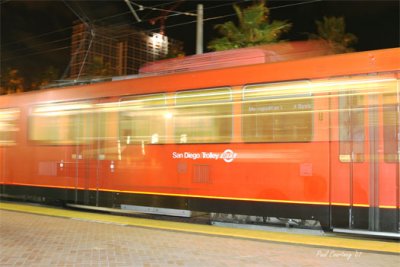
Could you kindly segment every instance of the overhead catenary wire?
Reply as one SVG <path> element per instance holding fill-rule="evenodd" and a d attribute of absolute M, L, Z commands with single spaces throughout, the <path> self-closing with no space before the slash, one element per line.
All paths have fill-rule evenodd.
<path fill-rule="evenodd" d="M 64 4 L 72 11 L 85 26 L 89 28 L 90 35 L 90 39 L 89 44 L 87 48 L 80 68 L 77 77 L 78 80 L 80 77 L 87 60 L 93 41 L 95 37 L 95 30 L 89 18 L 82 9 L 81 9 L 79 4 L 78 3 L 78 7 L 81 13 L 81 15 L 76 12 L 65 0 L 63 0 Z M 70 67 L 75 60 L 76 59 L 76 55 L 82 50 L 86 40 L 83 38 L 80 43 L 78 49 L 77 53 L 73 54 L 68 65 L 67 65 L 63 74 L 60 79 L 64 79 L 68 72 Z"/>
<path fill-rule="evenodd" d="M 58 51 L 71 48 L 71 46 L 65 46 L 63 47 L 57 48 L 45 50 L 44 51 L 36 52 L 28 54 L 21 55 L 9 58 L 4 59 L 0 60 L 3 62 L 18 59 L 32 56 L 37 55 L 44 54 L 46 53 Z"/>
<path fill-rule="evenodd" d="M 122 16 L 132 13 L 129 11 L 125 12 L 124 12 L 109 16 L 93 20 L 94 23 L 101 22 L 106 20 L 113 19 L 116 17 Z M 153 7 L 157 7 L 169 5 L 171 2 L 167 2 L 165 3 L 164 3 L 152 6 Z M 147 20 L 148 19 L 143 19 L 142 22 Z M 133 24 L 137 24 L 140 22 L 136 22 Z M 144 17 L 147 17 L 147 15 L 144 15 Z M 172 1 L 172 4 L 174 2 L 176 1 Z M 131 24 L 130 22 L 129 24 Z"/>
<path fill-rule="evenodd" d="M 93 23 L 102 22 L 106 20 L 125 15 L 130 14 L 129 10 L 128 12 L 124 12 L 98 19 L 92 20 Z M 128 26 L 135 25 L 139 24 L 143 22 L 153 20 L 151 19 L 143 19 L 141 22 L 117 23 L 109 25 L 107 26 L 109 27 Z M 234 3 L 247 2 L 251 0 L 238 0 L 236 1 L 231 1 L 231 2 L 215 6 L 205 7 L 204 10 L 209 10 L 226 6 L 231 5 Z M 175 1 L 165 3 L 148 7 L 143 7 L 143 11 L 144 9 L 151 10 L 168 11 L 170 10 L 156 8 L 156 7 L 163 6 L 170 4 Z M 165 17 L 167 18 L 188 13 L 196 12 L 194 11 L 196 10 L 192 10 L 188 12 L 182 12 L 170 11 L 178 14 L 172 14 Z M 153 31 L 151 30 L 142 30 L 145 31 Z M 178 26 L 182 24 L 180 23 L 179 22 Z M 175 24 L 171 25 L 175 27 Z M 234 15 L 234 12 L 233 14 L 230 15 Z M 322 0 L 317 0 L 320 1 Z"/>
<path fill-rule="evenodd" d="M 43 33 L 38 35 L 32 36 L 25 38 L 21 39 L 17 41 L 9 42 L 1 45 L 4 47 L 12 45 L 23 42 L 28 41 L 32 39 L 36 39 L 53 34 L 65 31 L 70 30 L 74 27 L 73 26 L 69 26 L 58 30 L 50 31 L 52 32 Z"/>
<path fill-rule="evenodd" d="M 2 46 L 3 48 L 6 47 L 17 44 L 17 43 L 21 43 L 32 40 L 32 39 L 36 39 L 48 36 L 50 35 L 72 30 L 74 26 L 68 26 L 61 29 L 59 29 L 52 31 L 43 33 L 25 38 L 19 40 L 6 43 L 3 43 Z M 129 14 L 130 12 L 128 11 L 105 17 L 99 19 L 91 20 L 93 24 L 117 17 Z M 118 23 L 114 24 L 108 26 L 110 27 L 117 26 L 131 25 L 132 23 Z M 156 5 L 154 7 L 167 5 L 171 3 L 170 2 L 168 3 L 164 3 Z M 79 14 L 77 14 L 75 10 L 71 10 L 77 17 L 81 17 Z M 47 43 L 57 42 L 57 40 L 55 41 L 50 41 L 43 44 L 43 45 Z M 5 1 L 13 1 L 11 0 L 2 0 Z M 69 5 L 68 7 L 70 9 L 71 9 Z M 82 22 L 82 18 L 80 19 Z M 16 51 L 18 50 L 14 50 L 12 51 Z"/>
<path fill-rule="evenodd" d="M 74 14 L 82 23 L 87 24 L 89 19 L 88 18 L 86 15 L 84 19 L 80 14 L 79 14 L 68 4 L 66 0 L 63 0 L 63 2 Z"/>
<path fill-rule="evenodd" d="M 71 30 L 74 26 L 67 26 L 67 27 L 44 33 L 37 35 L 32 36 L 16 41 L 5 43 L 1 45 L 5 47 L 30 40 L 39 38 L 58 33 L 65 31 Z M 91 20 L 93 24 L 107 20 L 116 18 L 117 17 L 126 15 L 130 13 L 131 12 L 127 11 L 106 17 Z M 237 0 L 239 1 L 234 1 L 224 4 L 219 5 L 217 6 L 205 7 L 204 10 L 208 10 L 223 7 L 228 5 L 232 5 L 232 3 L 235 3 L 246 2 L 250 0 Z M 139 24 L 139 22 L 135 22 L 135 23 L 130 22 L 128 23 L 121 23 L 123 24 L 118 23 L 110 25 L 108 26 L 111 27 L 118 24 L 120 26 L 125 25 L 134 25 Z M 170 2 L 155 5 L 147 8 L 155 8 L 160 6 L 164 6 L 173 3 L 174 1 Z M 176 16 L 176 14 L 171 15 L 167 16 L 167 18 L 171 16 Z M 188 12 L 194 12 L 194 10 L 190 11 Z M 152 19 L 146 19 L 146 21 L 150 20 Z M 74 14 L 77 11 L 73 11 Z M 10 1 L 12 0 L 7 0 Z"/>
<path fill-rule="evenodd" d="M 237 1 L 232 1 L 228 3 L 223 4 L 216 6 L 205 7 L 204 10 L 209 10 L 226 6 L 231 5 L 235 3 L 239 3 L 251 1 L 252 0 L 235 0 Z M 190 22 L 178 23 L 167 26 L 164 27 L 166 28 L 171 28 L 185 25 L 197 22 L 195 21 L 188 21 Z M 205 21 L 217 19 L 230 16 L 233 16 L 237 13 L 230 13 L 229 15 L 216 17 L 205 19 L 203 20 Z M 170 10 L 152 8 L 156 6 L 150 7 L 146 7 L 142 6 L 144 11 L 144 9 L 153 10 L 157 10 L 168 11 Z M 156 28 L 155 28 L 147 30 L 143 30 L 143 31 L 152 33 L 156 33 L 160 28 L 160 27 Z M 127 23 L 119 24 L 118 25 L 118 26 L 122 26 L 127 25 L 125 26 L 138 24 L 141 22 L 136 22 L 132 23 Z M 179 14 L 172 14 L 165 17 L 167 18 L 188 13 L 188 12 L 179 12 Z M 118 36 L 118 38 L 123 37 L 125 37 L 136 34 L 134 33 L 129 33 L 129 34 Z M 102 21 L 106 19 L 108 18 L 106 18 L 98 20 L 94 20 L 95 22 L 98 21 Z M 160 5 L 155 5 L 157 6 L 166 5 L 171 3 L 165 3 Z M 118 24 L 111 25 L 108 27 L 111 27 Z M 190 11 L 189 11 L 189 13 L 194 12 L 194 10 Z M 126 14 L 130 12 L 126 12 L 122 14 Z M 111 16 L 109 17 L 113 17 L 115 16 Z M 138 6 L 140 5 L 135 4 Z M 171 11 L 174 12 L 176 11 Z M 150 20 L 152 19 L 147 19 Z M 143 19 L 142 22 L 144 21 Z"/>
<path fill-rule="evenodd" d="M 74 26 L 70 26 L 63 28 L 33 36 L 22 39 L 21 40 L 2 44 L 3 48 L 14 44 L 44 37 L 65 31 L 71 30 Z M 57 51 L 69 48 L 72 46 L 65 46 L 60 48 L 50 49 L 43 51 L 37 52 L 20 55 L 13 57 L 0 59 L 2 62 L 45 53 Z M 271 10 L 290 7 L 294 6 L 310 4 L 323 1 L 321 0 L 312 0 L 305 2 L 294 3 L 268 8 Z M 204 10 L 209 10 L 223 7 L 228 5 L 232 5 L 234 3 L 247 2 L 250 0 L 242 0 L 240 1 L 234 1 L 220 5 L 214 6 L 205 7 Z M 131 12 L 123 12 L 121 13 L 106 17 L 92 20 L 93 23 L 115 18 L 116 17 L 125 15 Z M 235 13 L 231 13 L 225 15 L 217 16 L 209 18 L 205 18 L 204 21 L 209 21 L 226 18 L 237 15 Z M 191 21 L 173 24 L 165 26 L 165 28 L 173 28 L 191 24 L 196 22 L 196 20 L 191 20 Z M 116 26 L 131 25 L 135 25 L 140 23 L 118 23 L 110 25 L 110 27 Z M 65 40 L 67 38 L 63 38 L 58 40 L 43 43 L 43 46 L 54 43 L 61 42 L 61 40 Z M 154 33 L 160 28 L 154 28 L 143 31 Z M 172 3 L 171 2 L 152 6 L 154 7 L 167 5 Z M 128 36 L 132 34 L 129 34 L 118 36 L 121 37 Z M 172 16 L 176 16 L 176 14 L 172 14 L 166 17 Z M 20 51 L 23 49 L 12 50 L 15 51 Z M 76 13 L 76 11 L 73 12 Z"/>
<path fill-rule="evenodd" d="M 28 50 L 28 51 L 31 50 L 46 46 L 61 42 L 68 41 L 68 43 L 70 43 L 71 37 L 66 37 L 64 38 L 59 39 L 52 41 L 44 42 L 39 44 L 27 47 L 22 48 L 18 48 L 14 50 L 12 50 L 13 53 L 17 53 Z M 6 58 L 5 58 L 6 60 L 8 59 Z"/>
<path fill-rule="evenodd" d="M 131 1 L 127 0 L 124 0 L 131 3 L 139 8 L 139 10 L 143 10 L 147 9 L 155 11 L 161 11 L 174 14 L 175 15 L 180 15 L 193 16 L 197 16 L 197 14 L 189 12 L 183 12 L 172 10 L 162 9 L 154 7 L 149 7 L 137 4 Z"/>
<path fill-rule="evenodd" d="M 137 14 L 135 10 L 132 6 L 132 3 L 128 0 L 124 0 L 131 12 L 135 18 L 137 22 L 141 22 L 141 20 Z"/>
<path fill-rule="evenodd" d="M 310 0 L 312 1 L 298 3 L 290 4 L 274 7 L 269 8 L 269 10 L 273 10 L 283 8 L 301 5 L 309 4 L 318 2 L 322 2 L 324 0 Z M 208 21 L 226 18 L 229 17 L 235 16 L 238 14 L 234 13 L 230 13 L 230 14 L 212 17 L 210 18 L 206 18 L 202 21 Z M 185 25 L 189 24 L 196 23 L 196 20 L 192 20 L 192 21 L 174 24 L 173 25 L 165 26 L 165 28 L 171 28 Z M 152 28 L 154 29 L 150 29 L 150 31 L 155 31 L 160 28 Z M 246 1 L 248 0 L 244 0 Z"/>
<path fill-rule="evenodd" d="M 31 36 L 20 40 L 2 44 L 3 47 L 30 40 L 31 39 L 39 38 L 64 31 L 71 30 L 74 26 L 67 26 L 67 27 L 44 33 L 37 35 Z M 310 0 L 312 1 L 289 4 L 276 7 L 268 8 L 271 10 L 288 7 L 300 5 L 308 4 L 316 2 L 321 2 L 324 0 Z M 106 17 L 92 20 L 93 23 L 104 21 L 109 19 L 113 19 L 120 16 L 126 15 L 131 12 L 127 11 Z M 233 1 L 229 3 L 216 6 L 206 7 L 205 6 L 204 11 L 231 5 L 234 3 L 247 2 L 250 0 L 242 0 L 240 1 Z M 233 16 L 237 13 L 229 13 L 231 14 L 209 18 L 204 19 L 207 20 L 211 20 Z M 184 25 L 187 24 L 194 23 L 194 21 L 191 21 L 187 23 L 179 23 L 170 25 L 171 27 Z M 125 25 L 140 24 L 138 23 L 133 23 L 128 23 L 118 24 L 121 25 Z M 169 3 L 164 3 L 159 5 L 155 5 L 154 7 L 164 5 L 171 4 Z M 194 12 L 193 10 L 188 12 Z M 175 16 L 174 14 L 169 16 Z M 12 0 L 7 0 L 10 1 Z M 109 25 L 112 26 L 114 25 Z"/>
<path fill-rule="evenodd" d="M 13 1 L 11 0 L 2 0 L 0 1 L 0 5 L 1 5 L 8 2 Z"/>

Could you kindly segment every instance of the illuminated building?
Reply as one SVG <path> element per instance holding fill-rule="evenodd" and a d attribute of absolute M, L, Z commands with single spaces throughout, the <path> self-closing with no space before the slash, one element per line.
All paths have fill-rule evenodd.
<path fill-rule="evenodd" d="M 103 26 L 80 23 L 76 23 L 73 27 L 69 78 L 76 79 L 81 77 L 112 76 L 128 75 L 137 73 L 140 66 L 147 62 L 151 62 L 165 57 L 173 46 L 178 45 L 178 41 L 171 39 L 164 35 L 142 31 L 126 25 L 118 26 Z"/>

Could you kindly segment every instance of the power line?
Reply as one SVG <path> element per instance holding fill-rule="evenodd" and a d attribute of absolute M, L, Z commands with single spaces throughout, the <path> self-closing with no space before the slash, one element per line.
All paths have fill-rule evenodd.
<path fill-rule="evenodd" d="M 23 42 L 28 41 L 32 39 L 39 38 L 53 34 L 58 33 L 65 31 L 70 30 L 74 27 L 72 26 L 67 26 L 67 27 L 48 32 L 47 32 L 37 35 L 32 36 L 16 41 L 9 42 L 1 45 L 4 47 L 6 47 L 14 44 Z M 125 15 L 131 13 L 129 12 L 130 11 L 126 12 L 119 13 L 115 15 L 110 16 L 95 20 L 92 20 L 93 23 L 98 22 L 117 17 Z M 155 5 L 154 7 L 166 5 L 170 3 L 162 3 L 164 4 Z M 0 3 L 4 3 L 13 0 L 4 0 Z M 81 17 L 73 10 L 72 12 L 78 17 Z M 131 23 L 125 23 L 122 25 L 131 25 Z M 66 7 L 70 8 L 69 6 Z"/>
<path fill-rule="evenodd" d="M 64 28 L 41 34 L 34 36 L 29 37 L 18 41 L 1 44 L 5 47 L 13 44 L 23 42 L 47 36 L 53 34 L 62 32 L 73 28 L 73 26 L 69 26 Z M 51 52 L 57 51 L 69 48 L 72 46 L 66 46 L 59 48 L 51 49 L 44 51 L 32 53 L 4 59 L 1 60 L 2 62 L 25 57 Z M 294 6 L 310 4 L 313 3 L 320 2 L 323 0 L 312 0 L 310 1 L 290 4 L 274 7 L 268 8 L 271 10 L 285 8 Z M 250 0 L 244 0 L 240 1 L 236 1 L 216 6 L 212 6 L 204 8 L 205 10 L 209 10 L 218 8 L 233 4 L 234 3 L 246 2 Z M 226 18 L 236 15 L 236 13 L 230 13 L 230 14 L 218 16 L 213 17 L 204 19 L 204 21 L 208 21 Z M 173 24 L 171 25 L 165 26 L 165 28 L 174 28 L 194 23 L 197 21 L 194 20 L 186 22 Z M 102 21 L 124 15 L 129 14 L 129 12 L 125 12 L 92 21 L 97 22 Z M 54 43 L 60 42 L 71 37 L 60 39 L 44 43 L 43 46 L 48 45 Z M 111 27 L 116 26 L 121 26 L 130 25 L 133 23 L 117 23 L 109 26 Z M 156 32 L 160 28 L 155 28 L 148 30 L 142 30 L 148 32 Z M 171 3 L 164 3 L 162 4 L 153 6 L 155 11 L 158 6 L 165 6 Z M 25 49 L 20 49 L 12 51 L 14 52 L 22 51 L 30 48 Z M 135 33 L 123 35 L 119 37 L 129 36 Z M 176 14 L 172 14 L 166 17 L 172 16 L 176 16 Z M 74 10 L 73 12 L 77 14 L 75 15 L 81 17 Z M 31 48 L 42 46 L 41 44 L 37 46 Z M 187 12 L 193 12 L 192 10 Z M 180 13 L 186 13 L 185 11 Z M 133 24 L 138 24 L 137 22 Z"/>
<path fill-rule="evenodd" d="M 72 26 L 67 26 L 67 27 L 44 33 L 37 35 L 31 36 L 17 41 L 9 42 L 1 45 L 4 47 L 18 43 L 28 41 L 32 39 L 44 37 L 52 34 L 59 33 L 65 31 L 70 30 L 74 27 Z M 93 23 L 99 22 L 117 17 L 129 14 L 131 12 L 127 11 L 99 19 L 92 20 Z M 205 10 L 216 8 L 232 4 L 233 3 L 228 3 L 230 4 L 223 4 L 218 6 L 205 8 Z M 170 4 L 171 2 L 167 3 L 165 3 L 149 7 L 149 8 L 163 6 Z M 125 24 L 118 24 L 121 25 L 131 25 L 132 23 L 123 23 Z M 81 17 L 73 10 L 72 12 L 78 17 Z M 242 0 L 241 2 L 250 1 L 248 0 Z M 12 1 L 10 0 L 2 0 L 5 1 Z M 138 23 L 134 23 L 132 24 L 140 24 Z M 70 8 L 70 6 L 67 7 Z M 3 3 L 5 2 L 0 2 Z"/>
<path fill-rule="evenodd" d="M 31 39 L 35 39 L 39 38 L 56 33 L 61 32 L 72 29 L 74 27 L 72 26 L 67 26 L 69 27 L 62 28 L 62 29 L 49 32 L 41 34 L 34 36 L 29 37 L 16 41 L 11 42 L 4 44 L 2 44 L 3 47 L 18 43 L 19 43 L 31 40 Z"/>
<path fill-rule="evenodd" d="M 21 55 L 9 58 L 2 59 L 1 62 L 3 62 L 17 59 L 27 57 L 36 55 L 43 54 L 50 52 L 58 51 L 71 48 L 71 46 L 66 46 L 64 47 L 52 49 L 47 50 L 33 53 L 29 54 Z"/>
<path fill-rule="evenodd" d="M 10 0 L 2 0 L 0 1 L 0 5 L 1 5 L 7 2 L 12 1 Z"/>
<path fill-rule="evenodd" d="M 55 40 L 54 41 L 44 42 L 40 44 L 28 47 L 16 49 L 14 50 L 7 50 L 13 53 L 21 52 L 27 50 L 34 50 L 36 48 L 49 45 L 56 43 L 57 43 L 61 42 L 66 41 L 70 42 L 71 36 Z"/>
<path fill-rule="evenodd" d="M 298 3 L 290 4 L 274 7 L 269 8 L 269 10 L 284 8 L 301 5 L 309 4 L 317 2 L 321 2 L 324 0 L 310 0 L 312 1 Z M 230 13 L 230 14 L 213 17 L 204 19 L 203 21 L 208 21 L 220 19 L 229 17 L 234 16 L 237 14 L 235 13 Z M 192 21 L 180 23 L 175 24 L 164 27 L 166 28 L 171 28 L 186 25 L 194 23 L 196 23 L 196 20 L 192 20 Z M 150 31 L 155 31 L 159 29 L 160 28 L 152 28 L 154 29 L 150 29 Z M 244 2 L 248 1 L 249 0 L 244 0 Z"/>
<path fill-rule="evenodd" d="M 155 7 L 167 5 L 171 3 L 165 3 L 158 5 L 147 7 L 131 2 L 137 6 L 141 6 L 143 11 L 144 10 L 146 9 L 150 10 L 174 12 L 176 13 L 166 16 L 165 17 L 165 18 L 174 17 L 172 16 L 184 15 L 188 13 L 192 14 L 197 10 L 193 10 L 186 12 L 177 12 L 164 9 L 156 8 Z M 252 0 L 238 0 L 216 6 L 212 6 L 204 8 L 204 10 L 209 10 L 226 6 L 231 5 L 235 3 L 239 3 L 251 1 Z M 187 22 L 175 24 L 174 24 L 167 26 L 164 27 L 166 28 L 171 28 L 184 25 L 190 24 L 195 22 L 197 21 L 191 21 Z M 125 12 L 119 14 L 108 17 L 98 20 L 94 20 L 94 22 L 101 21 L 109 18 L 127 14 L 131 12 Z M 114 26 L 115 25 L 122 26 L 136 24 L 143 22 L 143 18 L 141 22 L 127 23 L 110 25 L 110 27 Z M 148 30 L 142 30 L 142 31 L 155 33 L 156 32 L 162 28 L 160 27 L 156 28 L 155 28 Z M 230 15 L 213 18 L 205 19 L 204 21 L 220 18 L 231 16 L 235 15 L 235 13 L 230 14 Z M 129 33 L 129 34 L 118 36 L 120 37 L 127 36 L 135 34 L 136 33 Z M 153 20 L 151 19 L 147 19 L 147 21 Z"/>
<path fill-rule="evenodd" d="M 17 41 L 9 42 L 1 45 L 4 47 L 8 47 L 7 46 L 31 40 L 31 39 L 35 39 L 39 38 L 53 34 L 58 33 L 65 31 L 70 30 L 74 27 L 72 26 L 67 26 L 67 27 L 44 33 L 37 35 L 31 36 Z M 88 22 L 86 21 L 65 1 L 67 0 L 63 0 L 63 2 L 75 15 L 80 20 L 85 23 Z M 84 15 L 87 20 L 90 21 L 90 19 L 85 15 Z M 3 0 L 6 1 L 12 1 L 10 0 Z M 82 12 L 83 12 L 81 8 L 79 7 Z"/>
<path fill-rule="evenodd" d="M 197 16 L 197 14 L 193 13 L 197 11 L 198 10 L 192 10 L 184 12 L 168 10 L 150 7 L 146 7 L 142 5 L 140 5 L 133 3 L 134 4 L 141 7 L 143 11 L 145 9 L 157 11 L 162 11 L 170 13 L 174 13 L 172 14 L 164 17 L 167 18 L 168 18 L 180 15 Z M 204 10 L 208 10 L 226 6 L 228 5 L 232 5 L 233 3 L 237 3 L 251 1 L 249 0 L 237 0 L 226 4 L 222 4 L 217 6 L 213 6 L 205 8 L 204 9 Z"/>
<path fill-rule="evenodd" d="M 129 14 L 131 12 L 126 11 L 128 12 L 124 12 L 109 16 L 101 18 L 102 19 L 97 19 L 93 20 L 93 23 L 99 22 L 110 19 L 121 16 Z"/>
<path fill-rule="evenodd" d="M 154 7 L 148 7 L 141 5 L 135 3 L 130 1 L 132 4 L 138 7 L 139 7 L 139 11 L 147 9 L 155 11 L 161 11 L 169 13 L 172 13 L 176 15 L 181 15 L 194 16 L 198 16 L 194 13 L 188 12 L 183 12 L 171 10 L 162 9 Z"/>
<path fill-rule="evenodd" d="M 90 39 L 89 44 L 86 50 L 85 55 L 80 68 L 78 75 L 78 80 L 80 76 L 82 71 L 85 64 L 91 48 L 92 46 L 93 41 L 95 37 L 95 30 L 89 18 L 85 13 L 80 7 L 79 3 L 77 3 L 78 7 L 78 8 L 82 14 L 82 15 L 78 14 L 70 5 L 69 6 L 65 0 L 63 0 L 64 4 L 73 12 L 84 25 L 88 27 L 90 34 Z M 75 55 L 74 54 L 68 65 L 67 65 L 62 77 L 63 78 L 68 70 L 69 70 L 70 66 L 75 59 Z M 77 52 L 78 53 L 81 51 L 86 40 L 82 39 L 80 44 L 79 45 Z"/>
<path fill-rule="evenodd" d="M 63 0 L 63 2 L 74 14 L 82 23 L 87 24 L 89 22 L 90 22 L 88 17 L 87 17 L 84 13 L 82 17 L 78 12 L 77 12 L 68 4 L 66 0 Z M 81 10 L 80 8 L 81 12 L 84 12 Z"/>
<path fill-rule="evenodd" d="M 113 19 L 117 17 L 126 15 L 132 13 L 129 11 L 125 11 L 127 12 L 122 12 L 117 14 L 105 17 L 98 19 L 93 20 L 93 23 L 99 22 L 111 19 Z M 156 5 L 148 7 L 151 8 L 157 8 L 157 7 L 169 5 L 171 3 L 176 2 L 175 1 L 169 2 Z M 132 24 L 138 24 L 141 22 L 135 22 Z M 142 19 L 142 21 L 146 21 L 148 19 Z M 147 17 L 147 14 L 145 14 L 144 17 Z"/>
<path fill-rule="evenodd" d="M 274 7 L 268 8 L 271 10 L 283 8 L 295 6 L 301 5 L 314 3 L 317 2 L 321 2 L 324 0 L 313 0 L 306 2 L 302 2 L 298 3 L 290 4 Z"/>

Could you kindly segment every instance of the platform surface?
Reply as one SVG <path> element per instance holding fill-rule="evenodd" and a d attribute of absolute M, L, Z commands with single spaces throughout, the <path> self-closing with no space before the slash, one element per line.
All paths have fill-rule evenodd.
<path fill-rule="evenodd" d="M 172 222 L 85 212 L 11 203 L 0 203 L 0 266 L 364 266 L 400 266 L 400 242 L 369 240 L 345 237 L 315 236 L 300 234 L 277 233 L 255 230 L 250 230 Z"/>

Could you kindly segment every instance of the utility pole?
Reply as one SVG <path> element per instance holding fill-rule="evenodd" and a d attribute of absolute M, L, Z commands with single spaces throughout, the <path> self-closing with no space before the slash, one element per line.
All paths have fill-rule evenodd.
<path fill-rule="evenodd" d="M 196 41 L 196 54 L 202 54 L 203 52 L 203 6 L 202 4 L 198 4 L 197 7 L 197 22 Z"/>

